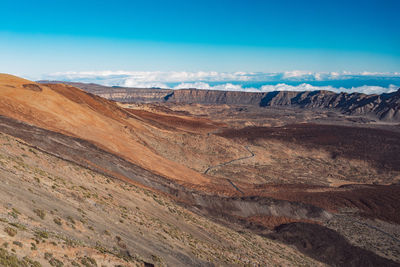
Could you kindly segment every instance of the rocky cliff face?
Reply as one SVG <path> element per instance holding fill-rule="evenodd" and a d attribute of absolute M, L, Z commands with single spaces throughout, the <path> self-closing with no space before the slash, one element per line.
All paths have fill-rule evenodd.
<path fill-rule="evenodd" d="M 262 107 L 271 106 L 289 106 L 305 108 L 311 108 L 334 109 L 350 115 L 369 115 L 385 121 L 400 121 L 400 89 L 396 92 L 388 94 L 376 95 L 369 95 L 358 93 L 354 93 L 350 94 L 346 93 L 336 93 L 328 91 L 289 92 L 287 91 L 262 93 L 233 92 L 186 89 L 173 91 L 166 100 L 171 102 L 186 103 L 219 104 L 258 105 Z"/>
<path fill-rule="evenodd" d="M 267 93 L 260 103 L 260 106 L 295 106 L 303 108 L 311 108 L 334 109 L 341 111 L 343 113 L 351 115 L 367 115 L 374 116 L 381 120 L 388 121 L 400 121 L 400 88 L 397 92 L 379 95 L 368 95 L 357 93 L 347 94 L 349 93 L 343 93 L 337 94 L 332 92 L 326 91 L 298 92 L 277 92 Z"/>
<path fill-rule="evenodd" d="M 144 103 L 158 102 L 191 103 L 207 104 L 256 105 L 262 107 L 273 106 L 287 106 L 307 108 L 333 109 L 349 115 L 364 115 L 373 117 L 380 120 L 391 122 L 400 122 L 400 89 L 396 92 L 378 95 L 369 95 L 358 93 L 336 93 L 328 91 L 314 91 L 296 92 L 282 91 L 258 93 L 246 92 L 220 91 L 189 89 L 174 90 L 160 89 L 136 88 L 108 87 L 94 84 L 72 83 L 67 83 L 87 91 L 105 98 L 121 102 Z"/>

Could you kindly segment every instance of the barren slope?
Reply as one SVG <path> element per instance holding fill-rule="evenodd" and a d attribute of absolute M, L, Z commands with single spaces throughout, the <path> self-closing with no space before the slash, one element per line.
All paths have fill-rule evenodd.
<path fill-rule="evenodd" d="M 112 102 L 87 94 L 80 90 L 73 87 L 62 85 L 43 85 L 9 75 L 0 74 L 0 115 L 17 119 L 47 129 L 88 140 L 105 149 L 158 174 L 168 177 L 172 179 L 195 184 L 203 183 L 209 181 L 206 177 L 183 166 L 158 155 L 145 146 L 138 137 L 139 134 L 146 135 L 146 127 L 140 120 L 122 109 Z"/>
<path fill-rule="evenodd" d="M 66 266 L 139 266 L 178 266 L 243 265 L 250 264 L 271 265 L 298 265 L 323 266 L 323 264 L 304 256 L 292 248 L 256 235 L 248 231 L 239 233 L 193 213 L 162 196 L 145 189 L 113 179 L 75 164 L 39 151 L 23 141 L 0 133 L 0 237 L 0 266 L 31 266 L 28 261 L 39 263 L 43 266 L 53 266 L 61 261 Z"/>

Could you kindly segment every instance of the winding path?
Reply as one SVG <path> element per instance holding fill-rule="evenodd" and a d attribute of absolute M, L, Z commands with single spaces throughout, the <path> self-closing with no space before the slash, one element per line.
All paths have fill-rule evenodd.
<path fill-rule="evenodd" d="M 255 155 L 249 148 L 248 146 L 244 146 L 244 148 L 251 154 L 248 156 L 242 157 L 228 161 L 229 162 L 220 163 L 220 164 L 208 167 L 204 172 L 204 174 L 206 174 L 211 170 L 220 167 L 228 165 L 238 161 L 248 159 L 254 157 Z M 227 180 L 234 188 L 234 189 L 243 194 L 245 193 L 237 187 L 231 180 L 227 178 Z"/>
<path fill-rule="evenodd" d="M 234 163 L 234 162 L 251 158 L 255 156 L 255 154 L 250 150 L 248 146 L 244 146 L 244 148 L 252 155 L 248 156 L 239 158 L 231 160 L 227 162 L 221 163 L 220 164 L 208 167 L 204 172 L 204 174 L 207 174 L 210 170 L 223 166 Z"/>
<path fill-rule="evenodd" d="M 244 194 L 244 192 L 234 184 L 231 180 L 227 178 L 226 180 L 239 192 L 243 194 Z"/>

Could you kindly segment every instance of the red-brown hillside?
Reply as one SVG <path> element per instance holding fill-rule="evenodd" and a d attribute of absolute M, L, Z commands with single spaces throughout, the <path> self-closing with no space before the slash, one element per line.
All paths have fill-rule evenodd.
<path fill-rule="evenodd" d="M 185 183 L 201 184 L 208 182 L 208 178 L 188 168 L 160 156 L 140 141 L 139 135 L 151 134 L 147 129 L 152 126 L 146 124 L 141 118 L 119 107 L 115 103 L 93 95 L 88 94 L 81 90 L 73 87 L 60 84 L 39 84 L 7 74 L 0 74 L 0 115 L 16 119 L 46 129 L 87 140 L 108 151 L 124 158 L 131 162 L 162 176 Z"/>

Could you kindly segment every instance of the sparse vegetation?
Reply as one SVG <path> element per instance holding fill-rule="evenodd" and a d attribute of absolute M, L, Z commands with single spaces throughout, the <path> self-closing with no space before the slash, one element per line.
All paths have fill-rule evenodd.
<path fill-rule="evenodd" d="M 44 210 L 40 209 L 34 209 L 33 211 L 37 216 L 43 220 L 45 218 L 46 214 Z"/>
<path fill-rule="evenodd" d="M 11 267 L 21 267 L 29 266 L 34 267 L 38 267 L 42 266 L 37 262 L 29 261 L 27 259 L 23 260 L 17 259 L 19 258 L 15 255 L 11 254 L 6 250 L 2 248 L 0 248 L 0 266 Z"/>
<path fill-rule="evenodd" d="M 18 215 L 21 215 L 21 212 L 17 209 L 16 208 L 12 208 L 12 212 L 13 212 Z"/>
<path fill-rule="evenodd" d="M 51 258 L 49 261 L 49 263 L 51 266 L 60 267 L 64 266 L 64 263 L 61 261 L 55 258 Z"/>
<path fill-rule="evenodd" d="M 19 214 L 17 213 L 13 210 L 9 212 L 8 211 L 8 215 L 9 215 L 15 219 L 17 219 Z"/>
<path fill-rule="evenodd" d="M 54 223 L 60 226 L 62 225 L 62 222 L 60 218 L 58 217 L 57 217 L 53 219 Z"/>
<path fill-rule="evenodd" d="M 29 147 L 29 152 L 33 153 L 33 154 L 37 155 L 37 153 L 34 149 L 30 148 Z"/>
<path fill-rule="evenodd" d="M 71 216 L 67 216 L 67 220 L 71 223 L 74 224 L 77 223 L 75 221 Z"/>
<path fill-rule="evenodd" d="M 23 244 L 19 241 L 13 241 L 13 244 L 22 248 L 23 246 Z"/>
<path fill-rule="evenodd" d="M 16 235 L 17 234 L 17 230 L 15 228 L 9 227 L 5 227 L 4 230 L 8 235 L 12 237 Z"/>
<path fill-rule="evenodd" d="M 31 243 L 31 250 L 37 250 L 37 247 L 35 243 Z"/>
<path fill-rule="evenodd" d="M 83 264 L 86 267 L 96 267 L 98 266 L 96 260 L 90 257 L 87 257 L 87 256 L 81 259 L 82 266 Z"/>
<path fill-rule="evenodd" d="M 17 228 L 18 229 L 23 231 L 27 229 L 26 228 L 24 225 L 17 223 L 9 223 L 9 225 L 10 225 Z"/>
<path fill-rule="evenodd" d="M 39 230 L 35 232 L 35 237 L 39 239 L 47 239 L 49 238 L 49 234 L 45 231 L 41 231 Z"/>

